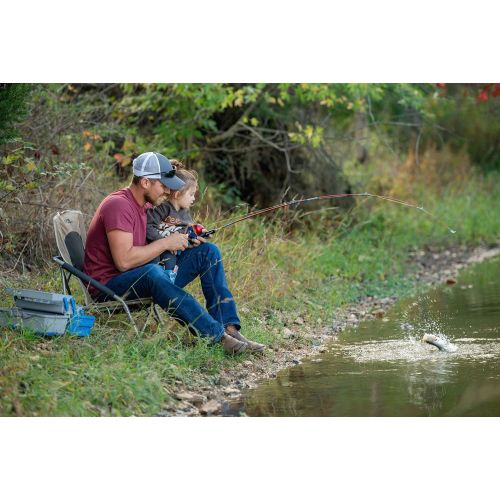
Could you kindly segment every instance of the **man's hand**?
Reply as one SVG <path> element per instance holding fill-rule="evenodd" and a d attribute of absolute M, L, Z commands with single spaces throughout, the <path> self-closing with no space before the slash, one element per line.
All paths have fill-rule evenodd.
<path fill-rule="evenodd" d="M 165 249 L 174 253 L 179 250 L 182 251 L 188 248 L 189 243 L 188 239 L 188 235 L 176 232 L 169 235 L 161 240 L 165 244 Z"/>

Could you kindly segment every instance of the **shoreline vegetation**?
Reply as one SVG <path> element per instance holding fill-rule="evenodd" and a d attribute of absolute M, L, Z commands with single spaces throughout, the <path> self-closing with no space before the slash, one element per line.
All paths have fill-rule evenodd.
<path fill-rule="evenodd" d="M 42 338 L 30 332 L 0 328 L 0 416 L 136 416 L 219 414 L 224 400 L 305 356 L 318 350 L 347 325 L 372 316 L 383 320 L 384 310 L 395 301 L 440 283 L 473 255 L 487 255 L 500 245 L 500 157 L 499 138 L 500 84 L 180 84 L 114 84 L 0 84 L 0 307 L 13 307 L 7 287 L 61 292 L 60 274 L 50 258 L 57 253 L 51 217 L 64 209 L 82 210 L 87 226 L 103 197 L 130 183 L 132 160 L 144 151 L 156 151 L 181 161 L 199 174 L 199 194 L 193 213 L 195 221 L 210 229 L 260 208 L 315 195 L 366 192 L 407 201 L 431 213 L 370 197 L 347 198 L 305 204 L 245 221 L 217 233 L 211 241 L 220 247 L 229 284 L 240 313 L 244 335 L 270 346 L 261 357 L 247 353 L 235 358 L 225 356 L 220 346 L 209 346 L 165 315 L 163 328 L 150 321 L 138 337 L 123 315 L 99 315 L 89 338 Z M 186 288 L 204 303 L 197 280 Z M 72 286 L 77 303 L 83 304 L 82 293 Z M 146 312 L 133 314 L 144 323 Z"/>

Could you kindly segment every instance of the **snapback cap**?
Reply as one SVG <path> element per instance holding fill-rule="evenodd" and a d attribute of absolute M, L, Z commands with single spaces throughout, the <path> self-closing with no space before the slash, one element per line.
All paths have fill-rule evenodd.
<path fill-rule="evenodd" d="M 185 182 L 175 175 L 176 170 L 165 156 L 156 152 L 146 152 L 138 156 L 132 163 L 133 171 L 134 176 L 145 177 L 152 179 L 159 179 L 167 188 L 174 190 L 178 190 L 184 186 Z"/>

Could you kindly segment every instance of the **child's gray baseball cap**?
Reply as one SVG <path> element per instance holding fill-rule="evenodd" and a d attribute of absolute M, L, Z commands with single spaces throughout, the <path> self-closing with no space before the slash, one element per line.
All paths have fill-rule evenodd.
<path fill-rule="evenodd" d="M 167 187 L 173 190 L 178 190 L 184 186 L 185 182 L 175 175 L 176 170 L 165 156 L 156 152 L 146 152 L 138 156 L 132 163 L 134 176 L 145 177 L 153 179 L 158 179 Z"/>

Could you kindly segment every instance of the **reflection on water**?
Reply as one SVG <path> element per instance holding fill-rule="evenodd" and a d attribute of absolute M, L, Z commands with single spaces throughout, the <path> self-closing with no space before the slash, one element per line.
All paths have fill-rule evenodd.
<path fill-rule="evenodd" d="M 500 410 L 500 260 L 496 259 L 478 265 L 462 273 L 455 287 L 444 286 L 412 300 L 402 302 L 392 309 L 386 322 L 378 320 L 364 322 L 355 329 L 347 330 L 330 344 L 328 352 L 279 373 L 278 377 L 247 393 L 243 401 L 231 403 L 227 408 L 227 414 L 243 411 L 250 416 L 470 416 L 499 416 Z M 443 352 L 420 340 L 425 333 L 434 334 L 456 346 L 456 352 Z"/>

